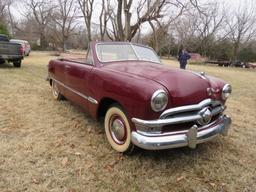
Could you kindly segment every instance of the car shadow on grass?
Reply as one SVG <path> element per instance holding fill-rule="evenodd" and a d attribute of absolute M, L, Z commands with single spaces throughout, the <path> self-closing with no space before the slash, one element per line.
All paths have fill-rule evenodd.
<path fill-rule="evenodd" d="M 146 150 L 138 148 L 137 147 L 135 151 L 132 155 L 132 157 L 137 156 L 141 159 L 146 160 L 162 161 L 166 161 L 177 162 L 185 160 L 185 161 L 192 162 L 196 161 L 199 159 L 209 160 L 210 159 L 217 159 L 221 158 L 221 154 L 225 152 L 225 149 L 222 147 L 225 146 L 226 141 L 222 139 L 224 138 L 216 138 L 215 140 L 207 142 L 208 143 L 199 144 L 195 149 L 191 149 L 187 147 L 175 148 L 176 149 L 155 150 Z"/>
<path fill-rule="evenodd" d="M 2 63 L 4 64 L 0 64 L 0 69 L 7 69 L 14 68 L 12 64 L 10 63 Z"/>

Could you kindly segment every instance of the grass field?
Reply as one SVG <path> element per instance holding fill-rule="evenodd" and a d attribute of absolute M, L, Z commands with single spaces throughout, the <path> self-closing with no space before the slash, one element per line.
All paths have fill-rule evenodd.
<path fill-rule="evenodd" d="M 25 59 L 20 69 L 13 68 L 12 65 L 0 65 L 0 192 L 21 191 L 41 192 L 49 191 L 53 192 L 118 191 L 194 191 L 202 192 L 213 191 L 237 191 L 252 192 L 256 190 L 256 70 L 250 70 L 234 68 L 223 68 L 215 66 L 191 65 L 189 69 L 197 71 L 204 71 L 208 74 L 221 78 L 233 85 L 233 95 L 227 103 L 228 107 L 227 112 L 234 120 L 228 137 L 221 136 L 210 142 L 199 146 L 194 150 L 186 148 L 160 151 L 149 151 L 139 150 L 130 157 L 121 155 L 112 150 L 105 137 L 103 127 L 78 108 L 65 100 L 60 102 L 53 100 L 49 86 L 45 79 L 47 75 L 47 64 L 50 59 L 55 58 L 48 53 L 34 52 L 29 57 Z M 163 61 L 174 67 L 179 67 L 175 61 Z"/>

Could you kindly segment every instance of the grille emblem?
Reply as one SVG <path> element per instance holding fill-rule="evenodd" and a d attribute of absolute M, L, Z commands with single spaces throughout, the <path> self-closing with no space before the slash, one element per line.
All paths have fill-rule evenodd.
<path fill-rule="evenodd" d="M 201 119 L 196 122 L 201 125 L 205 125 L 209 123 L 211 121 L 212 117 L 212 113 L 209 107 L 206 107 L 204 108 L 200 111 L 199 112 L 200 117 L 201 115 Z"/>

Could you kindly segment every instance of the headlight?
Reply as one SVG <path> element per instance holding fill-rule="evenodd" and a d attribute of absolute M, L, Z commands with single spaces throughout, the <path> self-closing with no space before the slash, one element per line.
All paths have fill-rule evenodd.
<path fill-rule="evenodd" d="M 222 99 L 225 100 L 229 97 L 232 91 L 232 89 L 231 85 L 227 84 L 225 84 L 222 90 Z"/>
<path fill-rule="evenodd" d="M 168 97 L 167 93 L 163 90 L 157 90 L 157 92 L 156 90 L 152 96 L 151 101 L 151 105 L 152 111 L 153 109 L 156 113 L 157 112 L 161 111 L 165 109 L 168 103 Z"/>

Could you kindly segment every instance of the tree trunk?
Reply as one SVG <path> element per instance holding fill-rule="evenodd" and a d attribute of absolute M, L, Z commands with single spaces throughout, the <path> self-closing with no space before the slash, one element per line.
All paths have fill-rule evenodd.
<path fill-rule="evenodd" d="M 233 59 L 233 60 L 237 60 L 238 58 L 239 42 L 238 44 L 237 41 L 234 45 Z"/>
<path fill-rule="evenodd" d="M 149 22 L 149 23 L 153 31 L 153 36 L 154 44 L 154 48 L 157 54 L 158 52 L 159 54 L 159 48 L 157 34 L 154 24 L 150 21 Z"/>
<path fill-rule="evenodd" d="M 127 0 L 124 0 L 124 7 L 125 23 L 124 38 L 125 41 L 131 41 L 131 24 L 130 26 L 131 18 L 131 13 L 129 12 L 130 10 L 130 6 L 127 2 Z"/>
<path fill-rule="evenodd" d="M 41 32 L 40 35 L 40 45 L 41 49 L 45 49 L 47 46 L 47 42 L 45 37 L 44 32 Z"/>
<path fill-rule="evenodd" d="M 91 42 L 92 38 L 91 40 L 91 23 L 87 21 L 87 35 L 88 43 Z"/>
<path fill-rule="evenodd" d="M 118 35 L 118 39 L 116 40 L 123 41 L 124 41 L 123 27 L 122 24 L 122 10 L 123 0 L 118 0 L 117 16 L 117 23 Z"/>

